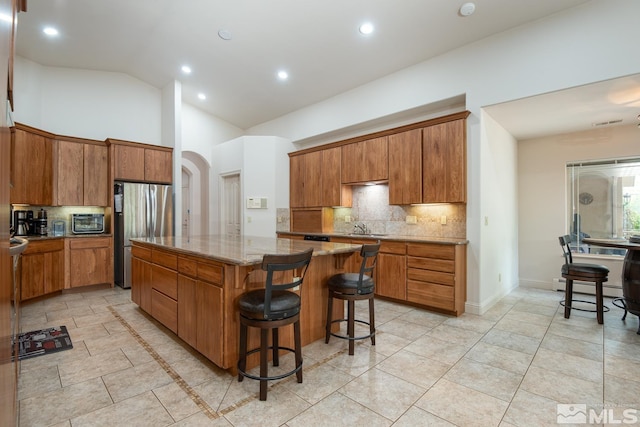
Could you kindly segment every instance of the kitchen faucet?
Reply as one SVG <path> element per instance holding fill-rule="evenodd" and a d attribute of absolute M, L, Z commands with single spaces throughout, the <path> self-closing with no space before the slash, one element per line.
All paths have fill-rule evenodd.
<path fill-rule="evenodd" d="M 368 232 L 368 230 L 366 224 L 362 223 L 358 224 L 357 222 L 354 226 L 354 233 L 357 234 L 367 234 Z"/>

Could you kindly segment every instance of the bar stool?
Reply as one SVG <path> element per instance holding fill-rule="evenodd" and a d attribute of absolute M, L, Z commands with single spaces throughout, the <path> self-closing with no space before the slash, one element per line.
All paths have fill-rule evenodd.
<path fill-rule="evenodd" d="M 261 267 L 267 274 L 264 289 L 252 290 L 241 295 L 239 299 L 240 323 L 238 374 L 238 381 L 242 382 L 244 377 L 260 380 L 260 401 L 267 400 L 267 387 L 268 381 L 282 379 L 295 373 L 297 377 L 297 382 L 302 384 L 302 359 L 299 315 L 301 307 L 301 300 L 299 295 L 289 290 L 301 286 L 314 249 L 310 248 L 304 252 L 287 255 L 264 255 Z M 268 350 L 272 350 L 272 360 L 273 366 L 279 366 L 279 350 L 286 350 L 295 353 L 295 368 L 283 374 L 268 376 Z M 294 349 L 279 346 L 278 329 L 292 323 L 294 327 Z M 246 372 L 246 356 L 260 351 L 260 376 L 253 375 Z M 248 327 L 260 328 L 260 347 L 247 351 Z M 268 345 L 268 330 L 272 331 L 272 346 Z M 278 283 L 274 282 L 274 272 L 278 272 L 277 277 Z"/>
<path fill-rule="evenodd" d="M 373 275 L 380 246 L 380 240 L 375 244 L 363 244 L 360 253 L 362 260 L 359 273 L 345 273 L 333 275 L 328 281 L 329 292 L 325 342 L 329 344 L 330 336 L 349 340 L 349 355 L 354 355 L 354 345 L 356 340 L 371 338 L 371 343 L 375 346 L 375 331 L 374 298 L 375 285 Z M 369 321 L 355 319 L 355 304 L 356 300 L 369 300 Z M 337 319 L 332 319 L 333 303 L 333 298 L 347 301 L 347 318 Z M 332 323 L 347 321 L 347 335 L 331 332 Z M 369 326 L 369 334 L 355 337 L 355 322 Z"/>
<path fill-rule="evenodd" d="M 559 236 L 559 241 L 563 251 L 565 262 L 561 269 L 562 277 L 566 279 L 565 295 L 565 299 L 560 301 L 560 305 L 564 306 L 564 317 L 569 318 L 571 309 L 590 312 L 596 312 L 597 320 L 598 324 L 603 324 L 603 313 L 610 310 L 603 303 L 603 283 L 608 280 L 609 269 L 605 266 L 596 264 L 584 263 L 574 263 L 570 246 L 571 240 L 571 235 Z M 584 309 L 572 306 L 572 302 L 579 302 L 593 304 L 593 302 L 584 300 L 573 299 L 573 280 L 594 282 L 596 291 L 596 310 Z"/>

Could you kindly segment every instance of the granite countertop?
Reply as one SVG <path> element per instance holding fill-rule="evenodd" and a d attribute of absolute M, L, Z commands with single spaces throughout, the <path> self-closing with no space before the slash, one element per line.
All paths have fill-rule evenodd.
<path fill-rule="evenodd" d="M 44 235 L 37 235 L 15 236 L 18 237 L 24 238 L 30 241 L 35 241 L 56 239 L 67 238 L 80 238 L 103 237 L 109 237 L 113 236 L 109 233 L 91 234 L 74 234 L 68 233 L 70 234 L 65 234 L 60 236 L 50 235 L 52 234 Z"/>
<path fill-rule="evenodd" d="M 465 245 L 469 243 L 468 239 L 458 238 L 437 237 L 406 235 L 384 234 L 373 233 L 369 234 L 344 233 L 336 232 L 317 233 L 311 232 L 288 232 L 278 232 L 278 234 L 287 235 L 293 235 L 306 236 L 304 235 L 321 236 L 338 237 L 354 239 L 368 239 L 386 241 L 384 240 L 411 242 L 422 243 L 435 243 L 453 245 Z"/>
<path fill-rule="evenodd" d="M 288 254 L 300 252 L 312 247 L 314 251 L 313 256 L 327 255 L 356 252 L 360 249 L 361 245 L 356 244 L 303 241 L 283 238 L 272 238 L 253 236 L 243 236 L 235 238 L 219 235 L 180 237 L 176 236 L 141 238 L 135 238 L 130 241 L 150 244 L 157 247 L 189 255 L 194 255 L 238 265 L 252 265 L 261 263 L 264 254 Z"/>

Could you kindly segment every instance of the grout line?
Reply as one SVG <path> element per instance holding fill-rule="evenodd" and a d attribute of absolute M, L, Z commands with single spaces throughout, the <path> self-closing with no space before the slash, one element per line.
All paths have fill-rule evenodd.
<path fill-rule="evenodd" d="M 210 419 L 214 420 L 221 417 L 223 413 L 219 413 L 211 408 L 189 384 L 157 353 L 147 341 L 143 339 L 133 327 L 110 305 L 108 308 L 114 316 L 129 332 L 136 340 L 152 357 L 191 399 Z"/>

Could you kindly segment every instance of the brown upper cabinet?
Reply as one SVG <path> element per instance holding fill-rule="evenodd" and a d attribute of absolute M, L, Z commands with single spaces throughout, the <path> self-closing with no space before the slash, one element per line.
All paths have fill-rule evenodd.
<path fill-rule="evenodd" d="M 53 143 L 54 135 L 25 125 L 17 124 L 12 128 L 11 151 L 11 168 L 10 175 L 11 179 L 10 202 L 14 204 L 25 204 L 50 206 L 54 204 Z"/>
<path fill-rule="evenodd" d="M 422 156 L 423 160 L 423 203 L 466 203 L 466 119 L 458 119 L 423 128 Z"/>
<path fill-rule="evenodd" d="M 423 177 L 422 170 L 422 129 L 414 129 L 389 136 L 389 204 L 399 205 L 418 204 L 422 203 L 422 181 Z"/>
<path fill-rule="evenodd" d="M 108 150 L 106 144 L 101 141 L 94 141 L 68 137 L 60 138 L 56 141 L 57 149 L 57 168 L 57 205 L 64 206 L 107 206 L 109 198 L 109 189 L 108 174 L 109 170 L 108 157 Z"/>
<path fill-rule="evenodd" d="M 389 179 L 388 158 L 388 140 L 387 136 L 383 136 L 353 143 L 342 146 L 342 157 L 341 161 L 342 167 L 342 184 L 354 184 L 368 182 L 386 181 Z"/>
<path fill-rule="evenodd" d="M 113 172 L 113 180 L 119 180 L 145 182 L 161 183 L 172 184 L 173 168 L 172 148 L 168 147 L 164 147 L 112 139 L 107 139 L 108 142 L 112 148 Z"/>
<path fill-rule="evenodd" d="M 341 147 L 336 147 L 328 149 L 290 156 L 290 208 L 302 208 L 336 206 L 351 206 L 351 189 L 347 186 L 343 186 L 341 182 Z"/>

